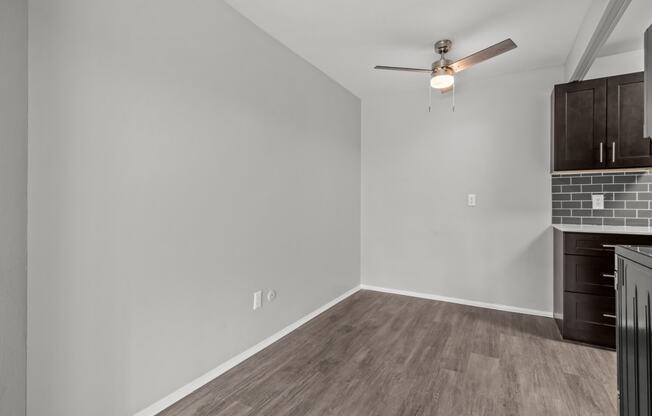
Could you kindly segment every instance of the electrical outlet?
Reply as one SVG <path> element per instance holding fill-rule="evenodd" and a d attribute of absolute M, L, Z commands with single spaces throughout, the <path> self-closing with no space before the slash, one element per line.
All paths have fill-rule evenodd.
<path fill-rule="evenodd" d="M 467 205 L 471 207 L 476 206 L 476 194 L 468 194 L 467 199 Z"/>
<path fill-rule="evenodd" d="M 253 293 L 253 310 L 256 310 L 261 308 L 262 306 L 262 291 L 258 291 Z"/>
<path fill-rule="evenodd" d="M 277 295 L 275 290 L 274 289 L 270 289 L 267 294 L 267 298 L 268 302 L 271 302 L 275 300 Z"/>
<path fill-rule="evenodd" d="M 592 195 L 592 209 L 604 209 L 604 195 L 600 194 L 596 194 Z"/>

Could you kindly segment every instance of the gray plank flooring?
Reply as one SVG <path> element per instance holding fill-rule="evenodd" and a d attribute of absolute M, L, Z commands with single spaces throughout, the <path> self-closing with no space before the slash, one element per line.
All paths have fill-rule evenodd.
<path fill-rule="evenodd" d="M 160 416 L 338 415 L 355 416 L 377 415 L 406 416 L 435 415 L 547 415 L 616 415 L 616 360 L 614 352 L 561 341 L 553 319 L 530 316 L 370 291 L 360 291 L 162 412 Z"/>

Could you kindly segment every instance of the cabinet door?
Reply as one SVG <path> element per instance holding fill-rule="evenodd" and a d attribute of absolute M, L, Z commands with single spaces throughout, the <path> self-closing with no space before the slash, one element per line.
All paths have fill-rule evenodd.
<path fill-rule="evenodd" d="M 614 296 L 606 296 L 569 292 L 564 292 L 564 313 L 563 330 L 564 338 L 591 344 L 598 345 L 610 348 L 614 348 L 616 343 L 616 302 Z"/>
<path fill-rule="evenodd" d="M 644 136 L 644 76 L 642 72 L 607 78 L 607 146 L 608 150 L 607 161 L 608 167 L 652 167 L 652 141 Z"/>
<path fill-rule="evenodd" d="M 555 86 L 554 103 L 554 136 L 553 140 L 554 160 L 554 169 L 558 171 L 563 170 L 594 169 L 606 167 L 607 153 L 605 138 L 606 132 L 606 98 L 607 83 L 606 79 L 598 79 Z"/>

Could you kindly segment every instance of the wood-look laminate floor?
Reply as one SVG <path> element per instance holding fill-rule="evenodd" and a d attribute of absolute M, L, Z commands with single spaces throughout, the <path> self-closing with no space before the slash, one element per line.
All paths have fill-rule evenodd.
<path fill-rule="evenodd" d="M 616 415 L 616 361 L 614 352 L 561 341 L 554 322 L 550 319 L 368 291 L 360 291 L 164 411 L 161 416 L 337 415 L 352 416 L 439 415 L 443 416 L 490 415 L 560 416 L 565 415 Z"/>

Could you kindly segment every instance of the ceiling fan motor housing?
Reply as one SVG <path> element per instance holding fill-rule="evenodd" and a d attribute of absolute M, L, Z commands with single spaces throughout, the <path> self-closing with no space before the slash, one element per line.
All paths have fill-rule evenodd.
<path fill-rule="evenodd" d="M 438 71 L 445 70 L 447 74 L 451 74 L 453 73 L 452 69 L 449 68 L 449 66 L 452 62 L 453 61 L 443 58 L 434 62 L 433 61 L 431 68 L 433 73 L 437 73 Z"/>
<path fill-rule="evenodd" d="M 445 58 L 445 54 L 448 53 L 452 46 L 452 41 L 445 39 L 447 40 L 441 40 L 436 42 L 434 46 L 435 52 L 441 55 L 439 60 L 433 62 L 431 67 L 434 74 L 440 69 L 446 68 L 453 62 Z M 446 72 L 448 74 L 452 73 Z"/>
<path fill-rule="evenodd" d="M 436 67 L 438 68 L 433 68 L 433 76 L 442 75 L 454 75 L 454 71 L 450 68 L 448 67 Z"/>
<path fill-rule="evenodd" d="M 452 47 L 452 41 L 447 39 L 437 41 L 434 46 L 436 53 L 440 54 L 444 54 L 449 52 L 449 51 Z"/>

